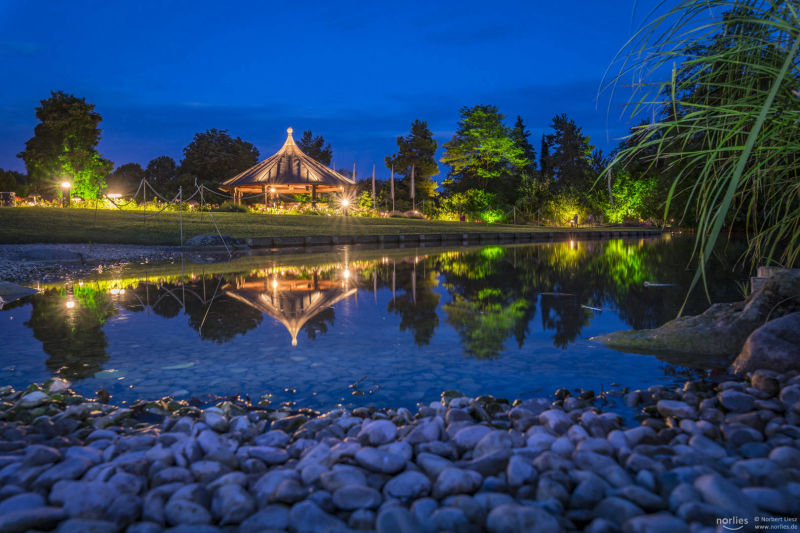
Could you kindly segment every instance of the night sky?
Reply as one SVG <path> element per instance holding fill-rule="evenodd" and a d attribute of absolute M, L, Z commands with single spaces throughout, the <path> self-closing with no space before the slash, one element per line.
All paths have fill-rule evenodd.
<path fill-rule="evenodd" d="M 427 120 L 441 146 L 452 136 L 462 106 L 497 104 L 510 126 L 520 114 L 531 131 L 535 149 L 555 114 L 565 112 L 577 122 L 596 145 L 609 152 L 631 124 L 622 117 L 623 91 L 610 103 L 610 93 L 597 94 L 603 73 L 654 1 L 604 0 L 457 2 L 232 2 L 229 6 L 217 1 L 110 2 L 25 2 L 0 0 L 0 71 L 3 77 L 0 104 L 0 168 L 25 170 L 17 156 L 33 133 L 35 107 L 55 89 L 85 97 L 103 117 L 100 153 L 118 165 L 133 161 L 145 165 L 151 158 L 166 154 L 178 160 L 194 133 L 218 127 L 257 145 L 263 160 L 282 145 L 288 125 L 298 133 L 309 128 L 333 144 L 335 168 L 351 168 L 355 161 L 360 178 L 376 164 L 381 177 L 384 156 L 396 151 L 395 137 L 407 134 L 413 119 Z"/>

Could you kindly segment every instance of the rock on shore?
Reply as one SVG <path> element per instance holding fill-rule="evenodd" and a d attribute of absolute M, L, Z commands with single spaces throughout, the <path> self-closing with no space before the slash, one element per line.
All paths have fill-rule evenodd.
<path fill-rule="evenodd" d="M 120 408 L 77 397 L 62 380 L 20 391 L 0 387 L 0 531 L 101 531 L 138 533 L 159 531 L 230 532 L 290 531 L 467 532 L 714 532 L 719 518 L 800 515 L 800 376 L 759 370 L 744 380 L 733 378 L 723 382 L 691 381 L 674 390 L 661 386 L 629 392 L 624 400 L 640 411 L 640 424 L 625 428 L 618 414 L 601 411 L 588 396 L 578 399 L 561 390 L 557 399 L 528 399 L 512 403 L 486 396 L 471 399 L 449 391 L 440 402 L 420 406 L 415 414 L 405 409 L 338 409 L 321 414 L 305 410 L 264 410 L 227 402 L 202 410 L 168 399 Z"/>
<path fill-rule="evenodd" d="M 750 334 L 770 321 L 800 311 L 800 269 L 779 271 L 766 280 L 747 300 L 742 302 L 714 304 L 701 315 L 679 317 L 656 329 L 626 330 L 595 337 L 593 339 L 615 349 L 644 353 L 689 354 L 695 359 L 699 356 L 714 358 L 730 363 L 740 352 Z M 752 365 L 747 371 L 763 368 Z"/>

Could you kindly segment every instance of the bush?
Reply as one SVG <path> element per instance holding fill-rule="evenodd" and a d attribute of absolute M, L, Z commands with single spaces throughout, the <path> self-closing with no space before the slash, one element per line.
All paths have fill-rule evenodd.
<path fill-rule="evenodd" d="M 236 212 L 245 213 L 249 211 L 246 205 L 238 205 L 232 201 L 225 201 L 214 210 L 222 212 Z"/>

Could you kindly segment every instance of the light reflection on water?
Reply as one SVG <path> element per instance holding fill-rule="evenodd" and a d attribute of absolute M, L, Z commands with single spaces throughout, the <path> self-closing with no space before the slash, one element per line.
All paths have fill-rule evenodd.
<path fill-rule="evenodd" d="M 686 269 L 691 243 L 684 239 L 661 239 L 570 242 L 515 246 L 492 246 L 446 250 L 419 249 L 360 251 L 345 249 L 335 254 L 287 259 L 280 256 L 264 256 L 228 265 L 202 265 L 148 266 L 156 272 L 130 271 L 115 279 L 97 279 L 46 288 L 43 292 L 0 312 L 0 333 L 5 345 L 0 362 L 0 382 L 20 387 L 58 374 L 74 382 L 74 389 L 89 395 L 102 386 L 119 402 L 166 395 L 247 394 L 254 400 L 269 394 L 273 401 L 293 401 L 314 408 L 369 404 L 413 407 L 417 401 L 435 401 L 443 390 L 456 389 L 470 395 L 489 394 L 513 399 L 548 394 L 560 387 L 610 390 L 619 385 L 634 388 L 680 380 L 681 370 L 654 357 L 614 352 L 587 339 L 617 329 L 655 327 L 677 315 L 693 272 Z M 715 302 L 739 299 L 730 260 L 712 267 L 709 290 Z M 708 305 L 698 296 L 690 301 L 689 313 L 700 312 Z M 644 283 L 675 283 L 673 287 L 647 287 Z"/>

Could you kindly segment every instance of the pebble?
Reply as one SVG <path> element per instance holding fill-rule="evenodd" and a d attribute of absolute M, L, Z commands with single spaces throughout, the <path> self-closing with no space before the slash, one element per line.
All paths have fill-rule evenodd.
<path fill-rule="evenodd" d="M 383 488 L 383 493 L 388 497 L 408 502 L 425 496 L 430 493 L 432 486 L 428 477 L 418 472 L 412 471 L 406 471 L 396 476 L 387 482 Z"/>
<path fill-rule="evenodd" d="M 172 500 L 164 507 L 164 515 L 169 525 L 190 525 L 207 524 L 211 522 L 212 518 L 208 510 L 202 506 L 194 502 L 187 500 Z"/>
<path fill-rule="evenodd" d="M 433 494 L 435 498 L 440 499 L 448 495 L 466 493 L 470 494 L 476 492 L 480 487 L 483 481 L 482 476 L 476 472 L 469 470 L 465 470 L 452 467 L 448 467 L 441 471 L 436 480 Z"/>
<path fill-rule="evenodd" d="M 551 515 L 542 509 L 536 507 L 513 504 L 506 504 L 495 507 L 489 514 L 487 521 L 487 530 L 492 533 L 557 533 L 562 530 L 557 520 Z"/>
<path fill-rule="evenodd" d="M 718 387 L 698 384 L 672 389 L 661 385 L 629 395 L 642 408 L 643 424 L 623 427 L 619 415 L 600 412 L 590 397 L 565 396 L 558 402 L 526 400 L 513 406 L 487 397 L 472 399 L 458 396 L 420 407 L 416 415 L 407 410 L 341 409 L 323 415 L 241 408 L 231 402 L 156 423 L 136 421 L 135 410 L 75 403 L 66 408 L 46 399 L 36 407 L 38 419 L 0 422 L 0 530 L 30 529 L 159 531 L 168 526 L 177 531 L 353 530 L 398 531 L 558 531 L 570 528 L 592 531 L 654 532 L 671 531 L 700 533 L 719 516 L 760 512 L 789 516 L 799 513 L 800 485 L 794 474 L 799 463 L 800 378 L 754 373 L 751 385 L 731 380 Z M 19 411 L 23 394 L 0 387 L 0 403 Z M 72 422 L 57 434 L 64 419 Z M 75 394 L 65 388 L 58 395 Z"/>
<path fill-rule="evenodd" d="M 688 418 L 695 418 L 697 413 L 695 408 L 682 401 L 670 400 L 659 400 L 656 405 L 658 412 L 665 417 Z"/>
<path fill-rule="evenodd" d="M 405 467 L 406 461 L 402 456 L 393 453 L 380 450 L 375 448 L 365 447 L 358 451 L 355 456 L 356 462 L 361 466 L 371 471 L 388 474 L 394 474 L 399 472 Z"/>
<path fill-rule="evenodd" d="M 381 504 L 382 500 L 380 493 L 376 490 L 362 485 L 347 485 L 336 490 L 333 494 L 333 502 L 336 507 L 343 510 L 350 511 L 358 509 L 375 509 Z"/>
<path fill-rule="evenodd" d="M 397 434 L 397 427 L 391 421 L 385 420 L 377 420 L 365 424 L 357 436 L 365 445 L 376 446 L 390 442 L 394 440 Z"/>
<path fill-rule="evenodd" d="M 254 498 L 242 487 L 236 484 L 227 484 L 222 486 L 214 492 L 211 505 L 211 512 L 215 519 L 219 521 L 220 525 L 226 525 L 239 524 L 255 512 L 256 506 Z"/>

